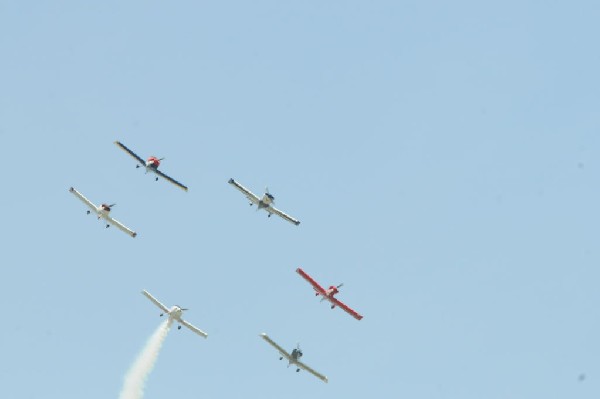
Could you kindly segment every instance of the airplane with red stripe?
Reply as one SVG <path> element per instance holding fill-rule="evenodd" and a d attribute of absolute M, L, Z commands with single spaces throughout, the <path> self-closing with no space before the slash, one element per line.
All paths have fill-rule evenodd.
<path fill-rule="evenodd" d="M 140 156 L 139 156 L 134 152 L 119 141 L 115 141 L 114 143 L 138 162 L 135 168 L 144 167 L 146 171 L 146 173 L 151 172 L 157 175 L 159 175 L 154 179 L 158 182 L 159 176 L 163 178 L 173 184 L 177 186 L 185 191 L 188 191 L 188 187 L 179 182 L 165 174 L 161 171 L 158 168 L 161 162 L 165 158 L 158 158 L 154 156 L 149 156 L 145 162 Z"/>
<path fill-rule="evenodd" d="M 363 316 L 342 302 L 335 298 L 335 295 L 339 293 L 339 288 L 344 284 L 340 284 L 336 286 L 332 285 L 327 289 L 325 289 L 313 279 L 313 278 L 300 268 L 296 268 L 296 272 L 308 282 L 312 285 L 314 290 L 316 291 L 315 296 L 322 296 L 321 301 L 328 300 L 331 304 L 331 309 L 333 309 L 337 306 L 358 320 L 362 320 Z"/>

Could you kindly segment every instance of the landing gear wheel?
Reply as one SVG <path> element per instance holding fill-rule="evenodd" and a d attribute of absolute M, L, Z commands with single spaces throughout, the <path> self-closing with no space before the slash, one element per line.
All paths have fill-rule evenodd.
<path fill-rule="evenodd" d="M 296 371 L 297 372 L 299 372 L 300 371 L 299 367 Z"/>
<path fill-rule="evenodd" d="M 179 331 L 181 329 L 181 325 L 179 325 L 178 328 Z"/>
<path fill-rule="evenodd" d="M 105 228 L 109 228 L 110 226 L 108 223 Z"/>
<path fill-rule="evenodd" d="M 158 181 L 160 179 L 157 177 L 156 176 L 155 181 Z"/>
<path fill-rule="evenodd" d="M 88 211 L 85 213 L 89 215 L 89 214 L 92 212 L 88 210 Z"/>
<path fill-rule="evenodd" d="M 139 168 L 140 166 L 141 165 L 136 165 L 136 168 Z"/>
<path fill-rule="evenodd" d="M 335 307 L 335 305 L 331 305 L 331 309 L 334 309 Z"/>

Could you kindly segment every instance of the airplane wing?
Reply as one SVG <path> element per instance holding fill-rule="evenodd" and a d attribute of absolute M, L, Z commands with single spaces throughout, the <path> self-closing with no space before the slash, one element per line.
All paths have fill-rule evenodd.
<path fill-rule="evenodd" d="M 208 334 L 194 326 L 188 322 L 182 319 L 180 319 L 179 322 L 183 325 L 191 330 L 195 333 L 205 338 L 207 338 Z"/>
<path fill-rule="evenodd" d="M 256 195 L 238 183 L 232 178 L 230 178 L 228 182 L 228 183 L 232 185 L 241 192 L 246 195 L 246 196 L 249 200 L 255 204 L 258 204 L 260 200 Z"/>
<path fill-rule="evenodd" d="M 75 195 L 83 202 L 94 211 L 96 212 L 97 210 L 97 206 L 95 205 L 84 196 L 75 189 L 72 187 L 70 187 L 69 191 Z"/>
<path fill-rule="evenodd" d="M 265 333 L 262 333 L 260 336 L 272 346 L 279 351 L 281 355 L 285 357 L 288 361 L 291 359 L 291 355 L 276 343 Z"/>
<path fill-rule="evenodd" d="M 358 320 L 360 320 L 364 317 L 358 313 L 354 310 L 349 307 L 345 304 L 334 297 L 326 297 L 331 303 L 339 307 Z"/>
<path fill-rule="evenodd" d="M 301 222 L 272 206 L 270 206 L 265 209 L 270 213 L 273 213 L 292 223 L 296 225 L 299 225 L 300 223 Z"/>
<path fill-rule="evenodd" d="M 312 285 L 315 290 L 316 291 L 322 295 L 326 297 L 326 293 L 324 289 L 309 275 L 300 268 L 296 268 L 296 272 Z"/>
<path fill-rule="evenodd" d="M 188 187 L 177 181 L 173 179 L 157 169 L 152 170 L 157 174 L 162 177 L 166 180 L 179 187 L 185 191 L 188 191 Z"/>
<path fill-rule="evenodd" d="M 320 379 L 326 383 L 328 382 L 328 378 L 325 376 L 319 373 L 305 364 L 300 361 L 297 361 L 296 364 L 299 367 L 310 373 L 316 377 Z"/>
<path fill-rule="evenodd" d="M 164 312 L 167 313 L 169 312 L 169 309 L 163 304 L 154 297 L 148 292 L 145 290 L 143 290 L 142 293 L 144 295 L 149 299 Z"/>
<path fill-rule="evenodd" d="M 115 226 L 121 230 L 122 231 L 134 238 L 137 236 L 137 233 L 133 231 L 115 219 L 109 216 L 105 216 L 106 220 L 111 224 Z"/>
<path fill-rule="evenodd" d="M 145 166 L 146 165 L 145 161 L 136 154 L 131 150 L 127 147 L 118 141 L 115 141 L 114 144 L 116 144 L 118 146 L 141 164 L 141 166 Z"/>

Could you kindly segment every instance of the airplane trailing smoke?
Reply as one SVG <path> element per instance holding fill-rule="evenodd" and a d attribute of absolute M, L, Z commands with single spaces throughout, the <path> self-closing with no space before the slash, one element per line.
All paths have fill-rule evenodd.
<path fill-rule="evenodd" d="M 120 393 L 119 399 L 142 399 L 146 380 L 153 368 L 157 359 L 163 343 L 171 327 L 173 320 L 169 318 L 159 325 L 159 326 L 147 342 L 145 346 L 125 376 L 123 387 Z"/>

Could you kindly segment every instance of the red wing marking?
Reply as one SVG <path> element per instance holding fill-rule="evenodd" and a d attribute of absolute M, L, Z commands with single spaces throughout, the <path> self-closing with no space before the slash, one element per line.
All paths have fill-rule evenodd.
<path fill-rule="evenodd" d="M 303 277 L 307 282 L 309 282 L 318 293 L 324 296 L 326 296 L 326 291 L 309 275 L 300 268 L 297 268 L 296 271 L 299 275 Z"/>
<path fill-rule="evenodd" d="M 352 316 L 358 320 L 360 320 L 364 317 L 358 313 L 339 300 L 332 296 L 327 295 L 327 294 L 323 287 L 318 284 L 314 279 L 300 268 L 296 268 L 296 272 L 312 285 L 314 289 L 326 299 L 334 305 L 339 307 Z"/>
<path fill-rule="evenodd" d="M 332 303 L 339 307 L 358 320 L 360 320 L 364 317 L 358 313 L 354 310 L 349 307 L 342 302 L 337 299 L 333 297 L 327 297 L 328 300 Z"/>

